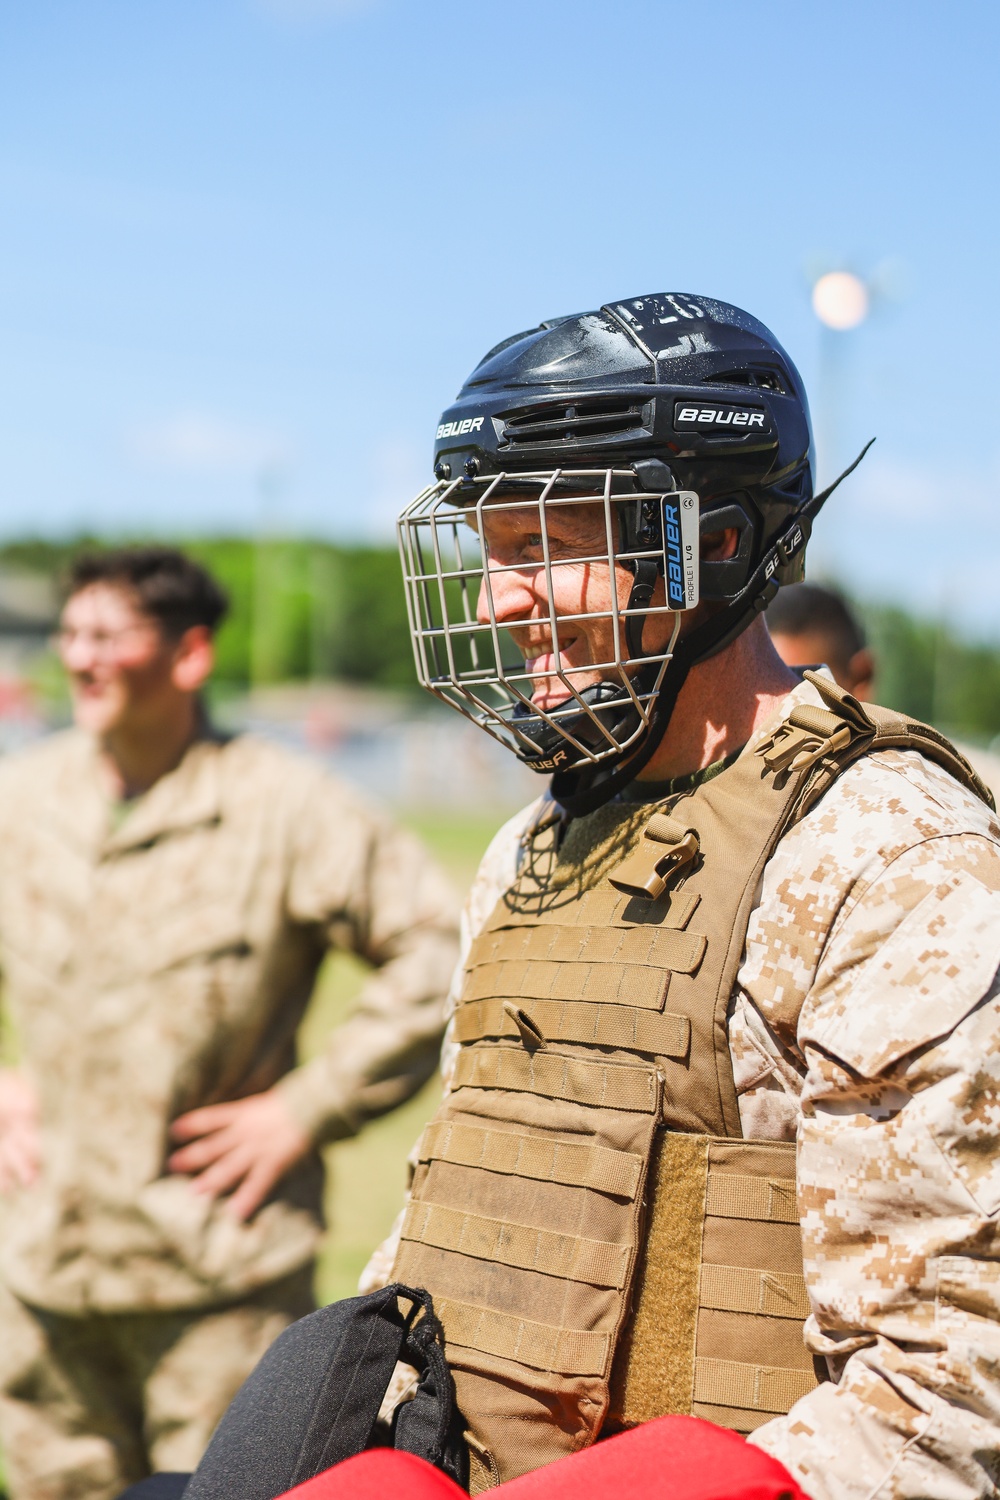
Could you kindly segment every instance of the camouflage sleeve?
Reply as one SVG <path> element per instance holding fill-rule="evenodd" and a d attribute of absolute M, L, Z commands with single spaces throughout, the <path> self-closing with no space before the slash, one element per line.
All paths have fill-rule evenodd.
<path fill-rule="evenodd" d="M 520 812 L 501 827 L 486 850 L 463 908 L 460 929 L 459 958 L 455 968 L 446 1006 L 448 1021 L 441 1050 L 440 1068 L 445 1095 L 449 1092 L 458 1051 L 452 1019 L 465 978 L 465 964 L 472 944 L 502 894 L 513 882 L 517 874 L 522 836 L 541 803 L 536 802 Z M 387 1238 L 374 1250 L 359 1279 L 359 1292 L 366 1293 L 388 1284 L 396 1256 L 408 1194 Z M 410 1156 L 410 1169 L 414 1168 L 417 1142 Z"/>
<path fill-rule="evenodd" d="M 374 966 L 348 1018 L 335 1030 L 324 1053 L 289 1074 L 277 1085 L 296 1118 L 319 1142 L 353 1134 L 367 1121 L 403 1103 L 435 1072 L 443 1029 L 445 998 L 457 951 L 457 900 L 439 869 L 416 838 L 325 776 L 318 793 L 310 799 L 293 861 L 287 900 L 291 920 L 322 932 L 330 946 L 353 951 Z"/>
<path fill-rule="evenodd" d="M 452 1019 L 465 981 L 465 965 L 473 942 L 485 924 L 503 893 L 513 884 L 518 872 L 523 835 L 547 799 L 541 798 L 509 819 L 496 833 L 484 853 L 463 908 L 460 926 L 459 959 L 454 971 L 446 1008 L 448 1021 L 441 1052 L 440 1067 L 445 1093 L 449 1092 L 458 1052 Z"/>
<path fill-rule="evenodd" d="M 865 890 L 836 925 L 801 1013 L 798 1040 L 807 1064 L 799 1139 L 798 1173 L 805 1267 L 813 1311 L 806 1325 L 806 1344 L 826 1363 L 831 1379 L 750 1438 L 788 1466 L 814 1500 L 907 1500 L 931 1496 L 960 1500 L 996 1495 L 1000 1472 L 1000 920 L 1000 851 L 990 840 L 972 834 L 931 838 L 901 855 Z"/>

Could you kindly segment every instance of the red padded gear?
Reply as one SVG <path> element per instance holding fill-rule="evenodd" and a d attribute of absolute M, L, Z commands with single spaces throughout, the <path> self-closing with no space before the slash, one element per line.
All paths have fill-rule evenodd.
<path fill-rule="evenodd" d="M 506 1483 L 490 1493 L 500 1500 L 607 1500 L 616 1494 L 623 1500 L 809 1500 L 783 1465 L 736 1434 L 694 1417 L 670 1416 L 652 1421 Z M 353 1457 L 288 1492 L 296 1500 L 462 1500 L 466 1493 L 444 1474 L 412 1455 L 387 1449 L 377 1449 Z"/>

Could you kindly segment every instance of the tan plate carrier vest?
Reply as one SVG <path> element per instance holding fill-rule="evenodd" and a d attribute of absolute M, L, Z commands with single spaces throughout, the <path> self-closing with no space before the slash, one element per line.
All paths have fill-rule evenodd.
<path fill-rule="evenodd" d="M 828 707 L 798 706 L 766 742 L 711 780 L 656 807 L 613 804 L 570 824 L 560 845 L 553 821 L 528 839 L 522 869 L 472 946 L 455 1025 L 460 1048 L 451 1092 L 423 1135 L 394 1276 L 430 1290 L 444 1327 L 460 1405 L 469 1428 L 473 1494 L 585 1446 L 597 1435 L 668 1413 L 692 1413 L 744 1432 L 785 1411 L 818 1382 L 802 1333 L 809 1302 L 803 1275 L 793 1144 L 742 1139 L 726 1020 L 761 874 L 780 837 L 857 757 L 885 748 L 913 748 L 935 759 L 992 806 L 991 796 L 959 754 L 936 732 L 885 709 L 865 708 L 825 679 L 809 675 Z"/>

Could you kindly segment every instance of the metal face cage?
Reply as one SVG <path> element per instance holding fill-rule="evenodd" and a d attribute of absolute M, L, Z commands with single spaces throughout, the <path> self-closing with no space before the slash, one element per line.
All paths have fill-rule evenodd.
<path fill-rule="evenodd" d="M 681 611 L 698 603 L 698 497 L 689 491 L 650 495 L 638 489 L 634 470 L 575 469 L 444 481 L 428 486 L 402 513 L 397 528 L 417 675 L 423 687 L 487 731 L 538 771 L 599 762 L 619 755 L 642 739 L 680 630 Z"/>

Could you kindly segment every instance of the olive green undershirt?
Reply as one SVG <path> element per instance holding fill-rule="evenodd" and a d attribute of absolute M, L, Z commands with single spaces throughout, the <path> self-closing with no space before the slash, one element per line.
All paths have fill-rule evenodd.
<path fill-rule="evenodd" d="M 636 804 L 659 802 L 682 793 L 690 792 L 710 781 L 733 764 L 746 747 L 742 746 L 705 768 L 686 775 L 664 780 L 636 780 L 625 786 L 619 794 L 619 801 Z"/>

